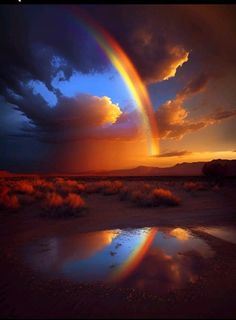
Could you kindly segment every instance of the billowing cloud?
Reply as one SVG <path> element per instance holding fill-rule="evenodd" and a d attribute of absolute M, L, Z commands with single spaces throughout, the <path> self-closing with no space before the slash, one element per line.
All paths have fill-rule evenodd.
<path fill-rule="evenodd" d="M 50 108 L 45 101 L 40 95 L 34 95 L 31 89 L 24 89 L 24 95 L 19 98 L 9 93 L 8 100 L 16 110 L 21 112 L 24 116 L 24 119 L 28 118 L 28 122 L 26 121 L 22 122 L 21 126 L 12 131 L 7 133 L 8 136 L 25 138 L 30 137 L 48 143 L 59 143 L 90 139 L 100 140 L 109 139 L 117 139 L 124 140 L 135 139 L 140 136 L 142 129 L 140 125 L 140 115 L 137 110 L 129 111 L 122 111 L 118 104 L 114 104 L 109 97 L 104 96 L 102 97 L 93 96 L 86 94 L 80 94 L 74 97 L 58 97 L 58 101 L 56 107 Z"/>
<path fill-rule="evenodd" d="M 99 23 L 105 27 L 119 42 L 128 54 L 140 74 L 147 83 L 152 83 L 173 77 L 183 63 L 192 60 L 196 66 L 197 70 L 205 70 L 217 73 L 225 73 L 230 68 L 234 68 L 235 62 L 235 7 L 167 5 L 151 5 L 129 6 L 118 5 L 110 6 L 85 5 L 80 6 Z M 59 56 L 63 62 L 60 66 L 64 73 L 65 78 L 69 78 L 74 69 L 87 73 L 103 70 L 110 64 L 94 40 L 78 27 L 80 19 L 74 14 L 78 9 L 73 7 L 71 11 L 59 6 L 17 6 L 2 6 L 0 20 L 0 35 L 4 46 L 1 51 L 0 58 L 0 76 L 2 89 L 7 86 L 19 91 L 19 80 L 23 78 L 40 80 L 50 87 L 52 74 L 56 72 L 59 67 L 51 63 L 52 56 Z M 14 28 L 9 28 L 9 22 L 14 22 Z M 192 68 L 191 73 L 195 73 L 196 69 Z"/>
<path fill-rule="evenodd" d="M 180 46 L 176 46 L 162 41 L 163 40 L 156 41 L 152 31 L 144 31 L 142 28 L 141 31 L 135 31 L 130 40 L 133 52 L 132 53 L 133 60 L 139 71 L 142 77 L 147 84 L 153 83 L 164 80 L 167 80 L 175 76 L 178 68 L 188 61 L 189 53 L 185 49 Z"/>
<path fill-rule="evenodd" d="M 68 79 L 72 74 L 74 69 L 78 70 L 83 73 L 88 73 L 98 71 L 103 71 L 109 64 L 108 60 L 104 58 L 104 54 L 99 50 L 95 41 L 82 30 L 71 16 L 68 11 L 57 6 L 24 6 L 12 5 L 14 6 L 2 5 L 0 15 L 0 35 L 3 45 L 0 54 L 0 93 L 5 94 L 6 88 L 10 88 L 20 95 L 21 87 L 20 82 L 32 79 L 42 81 L 48 88 L 52 89 L 51 84 L 52 79 L 59 70 L 63 72 L 63 78 Z M 81 43 L 83 43 L 83 48 L 81 51 Z"/>
<path fill-rule="evenodd" d="M 118 104 L 114 104 L 109 97 L 98 97 L 85 94 L 81 94 L 71 98 L 61 96 L 58 100 L 56 107 L 52 108 L 48 107 L 43 98 L 39 95 L 35 96 L 30 90 L 26 90 L 24 96 L 18 99 L 11 95 L 8 96 L 8 100 L 13 104 L 15 109 L 21 111 L 30 121 L 33 127 L 28 127 L 29 132 L 40 131 L 46 131 L 51 132 L 55 131 L 59 132 L 66 129 L 70 130 L 74 129 L 83 130 L 81 129 L 88 130 L 99 127 L 105 127 L 114 124 L 122 114 L 122 112 Z M 26 127 L 24 131 L 27 131 Z"/>
<path fill-rule="evenodd" d="M 183 65 L 182 69 L 186 70 L 193 75 L 198 71 L 214 72 L 216 74 L 225 74 L 235 68 L 235 31 L 236 24 L 235 14 L 236 16 L 235 6 L 177 5 L 143 5 L 125 6 L 121 5 L 107 6 L 104 5 L 98 6 L 89 5 L 85 7 L 89 13 L 103 25 L 119 42 L 126 51 L 141 75 L 148 83 L 159 81 L 174 75 L 177 68 L 188 58 L 189 62 Z M 188 69 L 187 66 L 190 62 L 194 63 L 194 68 Z M 183 74 L 182 70 L 179 67 L 179 74 Z"/>
<path fill-rule="evenodd" d="M 187 99 L 193 95 L 201 91 L 206 87 L 209 77 L 204 74 L 197 77 L 188 84 L 176 95 L 175 99 L 167 101 L 158 108 L 156 112 L 156 117 L 158 125 L 160 137 L 162 139 L 180 139 L 188 133 L 194 132 L 198 130 L 209 126 L 228 118 L 230 118 L 236 115 L 236 108 L 225 110 L 225 108 L 220 109 L 218 108 L 214 110 L 215 111 L 208 114 L 209 115 L 202 116 L 195 120 L 193 120 L 189 117 L 190 113 L 184 105 Z"/>
<path fill-rule="evenodd" d="M 109 97 L 99 97 L 82 94 L 72 98 L 62 97 L 59 101 L 59 103 L 55 109 L 54 109 L 52 122 L 56 125 L 58 125 L 61 127 L 90 127 L 88 128 L 102 126 L 115 123 L 122 113 L 121 109 L 120 109 L 118 104 L 114 104 Z"/>

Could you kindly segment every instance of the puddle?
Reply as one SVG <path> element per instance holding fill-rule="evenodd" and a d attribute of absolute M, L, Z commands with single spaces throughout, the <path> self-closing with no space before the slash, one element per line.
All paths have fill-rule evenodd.
<path fill-rule="evenodd" d="M 231 243 L 236 244 L 236 229 L 235 227 L 227 226 L 221 226 L 219 227 L 199 227 L 194 230 L 197 230 L 202 231 L 220 239 Z"/>
<path fill-rule="evenodd" d="M 26 262 L 30 264 L 35 271 L 42 272 L 52 277 L 57 277 L 68 278 L 80 282 L 94 282 L 101 281 L 106 283 L 135 288 L 156 293 L 164 293 L 168 291 L 183 287 L 187 282 L 195 282 L 198 278 L 207 262 L 207 258 L 212 257 L 214 253 L 207 243 L 203 240 L 193 235 L 187 230 L 180 228 L 171 229 L 167 228 L 163 229 L 155 228 L 144 228 L 138 229 L 110 230 L 86 233 L 81 233 L 64 237 L 45 239 L 32 243 L 25 249 Z"/>

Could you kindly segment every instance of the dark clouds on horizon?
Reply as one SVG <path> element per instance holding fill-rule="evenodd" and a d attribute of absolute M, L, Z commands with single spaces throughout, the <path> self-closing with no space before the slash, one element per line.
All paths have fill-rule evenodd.
<path fill-rule="evenodd" d="M 51 83 L 53 77 L 61 70 L 64 74 L 64 80 L 69 79 L 75 70 L 86 74 L 105 71 L 109 66 L 109 62 L 95 42 L 85 36 L 84 32 L 77 27 L 77 19 L 73 14 L 73 7 L 40 5 L 6 6 L 1 5 L 0 12 L 0 92 L 11 105 L 7 105 L 12 113 L 3 108 L 0 113 L 4 122 L 0 134 L 5 140 L 0 146 L 2 150 L 6 150 L 10 158 L 17 157 L 17 153 L 11 156 L 10 148 L 12 142 L 21 141 L 19 145 L 39 144 L 40 156 L 51 153 L 48 144 L 60 144 L 63 154 L 63 143 L 75 142 L 85 138 L 94 139 L 130 139 L 139 133 L 138 125 L 139 117 L 138 112 L 119 112 L 115 104 L 107 98 L 84 95 L 66 99 Z M 180 139 L 185 135 L 230 118 L 236 115 L 236 107 L 232 102 L 236 95 L 234 91 L 230 101 L 224 93 L 225 79 L 229 76 L 236 80 L 236 45 L 235 41 L 236 19 L 236 6 L 150 5 L 82 5 L 82 8 L 115 37 L 127 53 L 147 85 L 155 84 L 178 76 L 183 86 L 177 93 L 175 98 L 157 107 L 156 114 L 161 139 Z M 210 88 L 215 79 L 220 79 L 223 97 L 225 96 L 224 104 L 212 106 L 199 111 L 198 119 L 191 119 L 191 112 L 187 105 L 190 99 Z M 30 80 L 38 80 L 45 84 L 58 98 L 57 106 L 52 110 L 44 100 L 22 84 Z M 22 113 L 17 129 L 10 131 L 8 123 Z M 51 63 L 54 56 L 60 57 L 63 62 L 58 66 Z M 0 159 L 0 167 L 10 159 Z M 22 98 L 18 98 L 6 89 L 10 89 Z M 109 120 L 114 119 L 115 126 L 109 126 Z M 103 106 L 102 110 L 98 109 L 99 105 Z M 214 86 L 210 94 L 214 94 Z"/>

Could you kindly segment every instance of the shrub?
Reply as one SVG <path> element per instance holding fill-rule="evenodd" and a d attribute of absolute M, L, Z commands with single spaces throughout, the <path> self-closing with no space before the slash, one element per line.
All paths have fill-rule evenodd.
<path fill-rule="evenodd" d="M 66 193 L 76 191 L 78 186 L 78 182 L 74 180 L 66 179 L 58 177 L 59 178 L 56 178 L 54 183 L 56 190 L 60 192 L 65 194 Z"/>
<path fill-rule="evenodd" d="M 6 195 L 10 192 L 10 188 L 7 186 L 1 186 L 0 191 L 0 198 L 5 196 Z"/>
<path fill-rule="evenodd" d="M 78 183 L 76 188 L 76 192 L 82 193 L 81 192 L 85 191 L 85 185 L 81 183 Z"/>
<path fill-rule="evenodd" d="M 155 206 L 156 205 L 162 205 L 175 206 L 180 204 L 180 199 L 169 190 L 168 189 L 158 188 L 157 188 L 152 191 L 152 198 Z"/>
<path fill-rule="evenodd" d="M 100 181 L 92 182 L 86 184 L 85 187 L 85 192 L 90 193 L 102 193 L 105 195 L 109 195 L 116 194 L 120 191 L 123 186 L 123 184 L 122 182 L 117 180 L 113 182 L 112 182 L 108 180 L 104 180 Z"/>
<path fill-rule="evenodd" d="M 54 190 L 54 186 L 52 182 L 42 179 L 35 179 L 33 182 L 34 187 L 35 187 L 40 191 L 50 191 Z"/>
<path fill-rule="evenodd" d="M 45 204 L 47 208 L 52 209 L 50 208 L 55 208 L 59 207 L 63 205 L 63 200 L 62 196 L 58 194 L 55 192 L 51 192 L 46 194 L 46 199 Z"/>
<path fill-rule="evenodd" d="M 74 193 L 70 193 L 64 198 L 59 194 L 55 192 L 51 192 L 46 195 L 46 198 L 43 204 L 43 207 L 44 211 L 41 215 L 55 217 L 62 217 L 77 216 L 85 207 L 85 203 L 83 199 L 78 195 Z"/>
<path fill-rule="evenodd" d="M 176 196 L 169 190 L 161 188 L 156 188 L 154 189 L 149 191 L 145 190 L 138 190 L 130 192 L 130 197 L 129 195 L 130 200 L 138 205 L 147 207 L 156 206 L 166 205 L 169 206 L 175 206 L 180 204 L 180 199 Z"/>
<path fill-rule="evenodd" d="M 196 182 L 188 181 L 190 182 L 186 182 L 183 184 L 183 188 L 187 191 L 200 191 L 198 190 L 202 191 L 207 189 L 206 185 L 204 183 L 200 182 Z"/>
<path fill-rule="evenodd" d="M 132 191 L 130 194 L 130 200 L 138 205 L 145 206 L 151 206 L 153 205 L 152 198 L 150 192 L 148 192 L 148 193 L 142 190 L 138 190 L 136 191 Z"/>
<path fill-rule="evenodd" d="M 83 209 L 85 206 L 85 201 L 78 195 L 74 193 L 69 193 L 65 200 L 65 203 L 69 208 L 79 210 L 79 209 Z"/>
<path fill-rule="evenodd" d="M 17 196 L 15 195 L 9 195 L 10 189 L 9 187 L 2 187 L 0 191 L 0 207 L 4 208 L 5 209 L 11 209 L 15 210 L 19 208 L 20 206 L 20 204 Z"/>
<path fill-rule="evenodd" d="M 150 191 L 152 189 L 152 185 L 148 183 L 144 183 L 142 186 L 142 189 L 146 191 Z"/>
<path fill-rule="evenodd" d="M 121 201 L 126 200 L 128 200 L 130 198 L 130 194 L 131 192 L 129 188 L 125 186 L 121 188 L 119 192 L 119 198 Z"/>
<path fill-rule="evenodd" d="M 119 193 L 119 192 L 123 187 L 123 182 L 117 180 L 113 182 L 108 181 L 110 182 L 109 185 L 105 186 L 102 191 L 104 195 L 111 195 Z"/>
<path fill-rule="evenodd" d="M 4 204 L 6 208 L 11 209 L 17 209 L 21 206 L 20 205 L 19 201 L 16 195 L 8 195 L 7 198 L 5 198 Z"/>
<path fill-rule="evenodd" d="M 31 182 L 26 180 L 20 180 L 22 181 L 17 181 L 14 188 L 17 192 L 25 194 L 32 194 L 34 192 L 34 188 Z"/>

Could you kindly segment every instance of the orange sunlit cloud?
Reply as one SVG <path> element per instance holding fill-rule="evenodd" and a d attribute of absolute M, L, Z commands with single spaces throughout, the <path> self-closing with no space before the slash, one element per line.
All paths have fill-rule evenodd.
<path fill-rule="evenodd" d="M 171 62 L 169 66 L 166 69 L 162 76 L 163 78 L 163 80 L 167 80 L 175 76 L 178 68 L 182 66 L 184 63 L 188 61 L 189 57 L 189 52 L 185 51 L 183 48 L 177 47 L 175 47 L 170 49 L 170 55 L 173 56 L 173 62 Z"/>
<path fill-rule="evenodd" d="M 176 228 L 172 230 L 171 229 L 170 235 L 174 236 L 175 237 L 180 240 L 183 240 L 184 241 L 189 239 L 189 233 L 184 229 L 180 228 Z"/>

